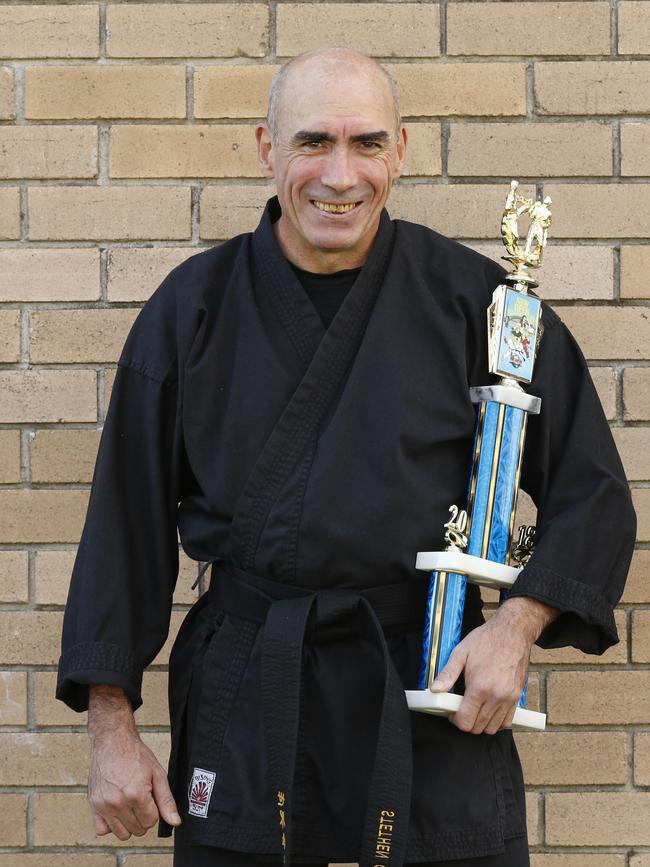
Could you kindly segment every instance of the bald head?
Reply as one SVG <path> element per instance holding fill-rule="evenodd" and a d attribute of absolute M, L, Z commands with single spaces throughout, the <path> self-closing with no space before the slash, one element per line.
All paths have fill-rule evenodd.
<path fill-rule="evenodd" d="M 355 78 L 371 83 L 373 92 L 377 93 L 377 99 L 386 99 L 391 103 L 394 120 L 394 132 L 397 139 L 401 126 L 401 117 L 396 83 L 386 70 L 374 59 L 360 52 L 344 47 L 326 47 L 306 51 L 286 62 L 274 76 L 270 87 L 267 117 L 267 122 L 273 141 L 277 143 L 282 125 L 282 112 L 285 101 L 293 99 L 301 89 L 301 82 L 308 83 L 313 87 L 315 81 L 320 81 L 325 88 L 334 86 L 344 78 L 349 81 Z"/>

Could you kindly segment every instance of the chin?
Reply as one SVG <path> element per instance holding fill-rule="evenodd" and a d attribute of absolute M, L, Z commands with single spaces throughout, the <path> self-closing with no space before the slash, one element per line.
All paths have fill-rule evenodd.
<path fill-rule="evenodd" d="M 338 234 L 332 233 L 323 234 L 306 235 L 307 242 L 314 248 L 322 250 L 340 250 L 342 251 L 352 249 L 358 245 L 358 238 L 343 235 L 343 233 Z"/>

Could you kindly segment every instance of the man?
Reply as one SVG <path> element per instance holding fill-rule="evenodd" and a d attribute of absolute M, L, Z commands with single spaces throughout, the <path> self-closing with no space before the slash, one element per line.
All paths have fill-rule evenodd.
<path fill-rule="evenodd" d="M 510 726 L 525 681 L 531 645 L 573 646 L 598 654 L 618 640 L 612 610 L 623 590 L 636 526 L 624 474 L 583 357 L 557 316 L 544 304 L 544 331 L 531 392 L 542 396 L 544 411 L 530 421 L 521 483 L 539 505 L 538 548 L 505 602 L 485 624 L 476 587 L 468 588 L 462 639 L 434 687 L 446 691 L 463 675 L 466 690 L 460 709 L 450 720 L 408 712 L 403 689 L 417 687 L 427 578 L 413 569 L 416 551 L 440 546 L 448 505 L 464 499 L 475 420 L 467 386 L 488 383 L 485 312 L 504 268 L 428 228 L 390 218 L 384 206 L 404 163 L 407 141 L 392 81 L 375 61 L 345 48 L 307 52 L 283 67 L 271 90 L 268 123 L 256 127 L 260 167 L 278 185 L 256 229 L 189 258 L 170 273 L 137 317 L 120 357 L 66 610 L 57 696 L 75 710 L 88 709 L 92 750 L 89 791 L 97 835 L 140 836 L 160 818 L 160 834 L 175 832 L 175 866 L 244 865 L 270 860 L 400 865 L 405 862 L 514 867 L 528 865 L 523 782 Z M 166 640 L 178 562 L 176 527 L 188 556 L 213 565 L 210 587 L 185 618 L 170 658 L 171 753 L 167 775 L 139 739 L 131 711 L 139 706 L 142 672 Z"/>

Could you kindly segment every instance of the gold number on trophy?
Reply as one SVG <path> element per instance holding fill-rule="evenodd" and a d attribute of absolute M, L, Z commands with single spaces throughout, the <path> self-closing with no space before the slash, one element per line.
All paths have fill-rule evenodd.
<path fill-rule="evenodd" d="M 446 529 L 445 536 L 445 540 L 449 546 L 458 549 L 464 549 L 467 545 L 468 539 L 465 533 L 468 518 L 466 510 L 461 510 L 455 505 L 450 505 L 449 510 L 451 517 L 444 525 Z"/>
<path fill-rule="evenodd" d="M 511 557 L 512 561 L 517 565 L 525 565 L 530 559 L 534 551 L 535 539 L 535 527 L 530 525 L 520 525 L 518 529 L 519 533 L 517 541 L 513 546 Z"/>

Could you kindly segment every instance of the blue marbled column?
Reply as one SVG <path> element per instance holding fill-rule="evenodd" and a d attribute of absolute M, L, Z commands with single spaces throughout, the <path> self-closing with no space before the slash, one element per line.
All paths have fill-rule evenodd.
<path fill-rule="evenodd" d="M 467 499 L 468 527 L 468 554 L 495 562 L 509 564 L 513 528 L 527 416 L 524 410 L 493 401 L 483 401 L 477 405 L 477 419 L 474 442 L 474 452 Z M 424 690 L 446 664 L 453 649 L 460 640 L 467 578 L 460 574 L 432 571 L 430 580 L 423 647 L 423 654 L 418 687 Z M 519 705 L 525 706 L 525 690 Z M 507 597 L 507 593 L 501 592 L 501 602 Z"/>

